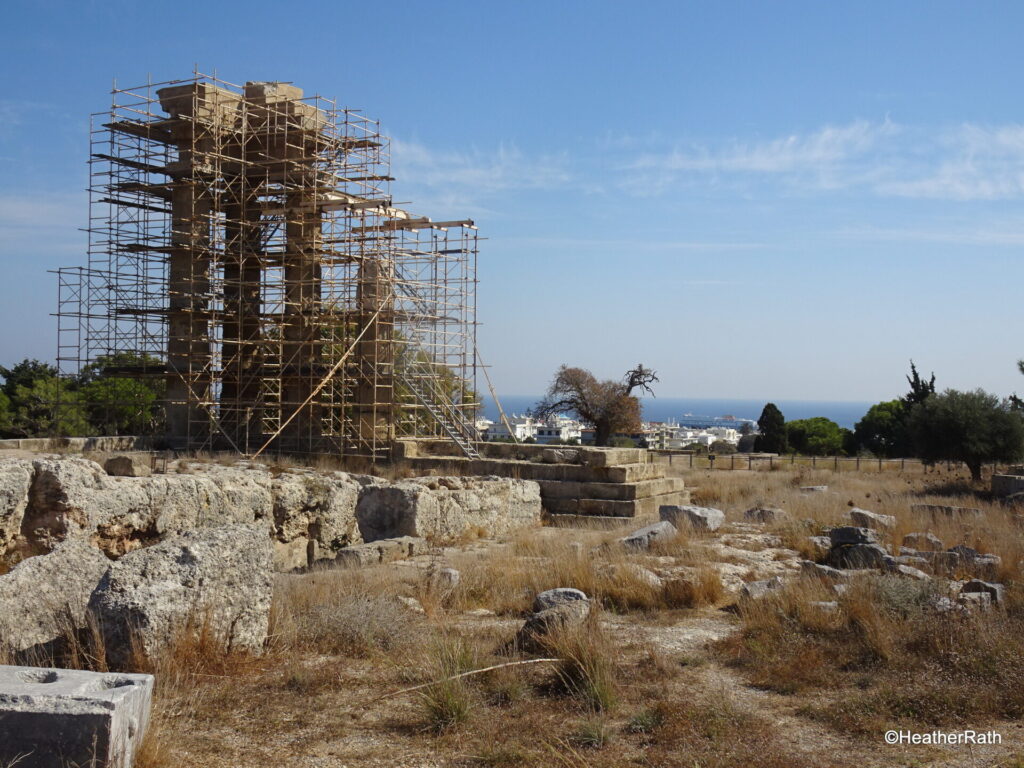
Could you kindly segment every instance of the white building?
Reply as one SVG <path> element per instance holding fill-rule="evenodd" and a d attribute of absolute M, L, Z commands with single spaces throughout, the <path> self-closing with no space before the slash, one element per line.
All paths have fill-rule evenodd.
<path fill-rule="evenodd" d="M 536 438 L 539 423 L 531 417 L 512 414 L 508 419 L 512 432 L 501 421 L 481 420 L 477 422 L 477 427 L 483 440 L 508 440 L 513 436 L 518 442 L 523 442 L 530 438 Z"/>
<path fill-rule="evenodd" d="M 573 442 L 581 440 L 583 426 L 581 422 L 564 416 L 556 415 L 537 425 L 535 436 L 537 443 Z"/>
<path fill-rule="evenodd" d="M 737 444 L 740 437 L 738 430 L 726 427 L 694 428 L 680 427 L 676 422 L 651 422 L 644 424 L 644 435 L 648 447 L 655 449 L 679 450 L 691 446 L 699 445 L 709 447 L 714 443 L 720 441 Z"/>

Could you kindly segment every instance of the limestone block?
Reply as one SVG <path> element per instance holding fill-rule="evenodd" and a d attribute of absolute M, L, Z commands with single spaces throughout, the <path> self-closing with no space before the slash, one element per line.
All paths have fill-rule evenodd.
<path fill-rule="evenodd" d="M 929 532 L 912 532 L 905 535 L 902 540 L 902 546 L 913 550 L 942 551 L 944 547 L 943 541 L 935 535 Z"/>
<path fill-rule="evenodd" d="M 831 539 L 827 536 L 809 536 L 807 540 L 814 554 L 816 560 L 821 560 L 826 558 L 831 548 Z"/>
<path fill-rule="evenodd" d="M 481 533 L 494 537 L 505 535 L 515 530 L 539 525 L 542 512 L 539 486 L 536 482 L 493 477 L 442 477 L 438 478 L 418 478 L 389 485 L 369 485 L 362 488 L 356 509 L 356 517 L 361 535 L 365 541 L 406 536 L 451 541 L 469 533 Z"/>
<path fill-rule="evenodd" d="M 552 633 L 583 624 L 591 613 L 591 600 L 573 600 L 566 602 L 560 603 L 550 608 L 534 613 L 526 619 L 516 638 L 516 645 L 525 650 L 534 651 L 543 649 L 544 638 Z"/>
<path fill-rule="evenodd" d="M 546 463 L 553 464 L 574 464 L 579 463 L 579 451 L 571 449 L 553 449 L 545 449 L 541 454 L 541 460 Z"/>
<path fill-rule="evenodd" d="M 910 508 L 912 512 L 916 513 L 929 515 L 934 518 L 947 517 L 980 517 L 984 514 L 981 509 L 954 506 L 931 504 L 912 504 Z"/>
<path fill-rule="evenodd" d="M 664 520 L 637 530 L 620 540 L 621 544 L 628 549 L 640 551 L 645 551 L 651 548 L 652 544 L 672 541 L 678 534 L 678 529 L 670 522 Z"/>
<path fill-rule="evenodd" d="M 660 520 L 671 522 L 678 529 L 689 527 L 696 530 L 713 531 L 718 529 L 725 521 L 725 514 L 720 510 L 713 508 L 685 505 L 662 505 L 659 510 Z"/>
<path fill-rule="evenodd" d="M 103 467 L 107 474 L 111 476 L 132 477 L 143 477 L 152 475 L 150 463 L 147 457 L 136 455 L 117 455 L 109 458 L 104 462 Z"/>
<path fill-rule="evenodd" d="M 847 580 L 849 576 L 848 572 L 826 565 L 824 565 L 807 560 L 803 560 L 799 563 L 802 574 L 815 577 L 832 582 L 842 582 Z"/>
<path fill-rule="evenodd" d="M 848 545 L 871 544 L 877 543 L 878 539 L 877 533 L 873 530 L 865 527 L 845 526 L 841 526 L 829 530 L 829 538 L 833 547 Z"/>
<path fill-rule="evenodd" d="M 776 576 L 771 579 L 750 582 L 746 583 L 740 588 L 740 596 L 749 599 L 759 599 L 782 587 L 784 583 L 780 577 Z"/>
<path fill-rule="evenodd" d="M 991 490 L 993 495 L 999 497 L 1007 496 L 1024 490 L 1024 476 L 1009 474 L 994 474 L 991 480 Z"/>
<path fill-rule="evenodd" d="M 769 523 L 781 521 L 788 518 L 787 512 L 779 508 L 758 506 L 744 511 L 744 518 L 749 521 L 763 523 Z"/>
<path fill-rule="evenodd" d="M 0 577 L 0 645 L 21 657 L 35 650 L 45 652 L 58 640 L 87 626 L 86 609 L 92 593 L 103 577 L 111 563 L 99 550 L 79 541 L 61 543 L 52 553 L 28 558 Z"/>
<path fill-rule="evenodd" d="M 363 541 L 356 518 L 356 507 L 361 485 L 345 473 L 288 472 L 272 480 L 273 514 L 276 540 L 286 543 L 301 539 L 314 545 L 309 548 L 310 559 L 302 565 L 313 565 L 316 560 L 333 559 L 340 550 Z"/>
<path fill-rule="evenodd" d="M 836 568 L 857 569 L 882 567 L 888 554 L 879 544 L 866 543 L 864 544 L 833 545 L 828 558 L 828 565 Z"/>
<path fill-rule="evenodd" d="M 160 475 L 138 478 L 108 476 L 97 463 L 78 458 L 47 458 L 33 461 L 35 475 L 23 526 L 31 544 L 41 551 L 47 551 L 66 538 L 87 538 L 112 556 L 119 556 L 171 534 L 205 526 L 260 521 L 269 526 L 272 505 L 269 473 L 212 465 L 197 465 L 203 472 Z"/>
<path fill-rule="evenodd" d="M 20 531 L 28 502 L 33 473 L 31 461 L 20 459 L 8 459 L 0 461 L 0 557 L 14 548 L 15 541 Z"/>
<path fill-rule="evenodd" d="M 979 579 L 972 579 L 963 585 L 960 591 L 961 595 L 973 593 L 987 593 L 990 597 L 992 604 L 996 605 L 1005 604 L 1005 588 L 1003 584 L 986 582 Z"/>
<path fill-rule="evenodd" d="M 532 608 L 535 614 L 564 603 L 581 600 L 585 601 L 589 599 L 587 595 L 582 591 L 578 589 L 565 587 L 558 587 L 541 592 L 535 596 Z"/>
<path fill-rule="evenodd" d="M 894 528 L 896 524 L 896 518 L 892 516 L 879 514 L 859 508 L 853 507 L 849 513 L 850 519 L 854 526 L 883 531 L 890 530 Z"/>
<path fill-rule="evenodd" d="M 68 766 L 88 766 L 98 768 L 130 768 L 135 751 L 142 740 L 148 724 L 154 681 L 152 675 L 102 673 L 73 670 L 10 666 L 0 666 L 0 765 L 23 766 L 34 768 L 64 768 Z"/>
<path fill-rule="evenodd" d="M 181 632 L 197 632 L 203 624 L 228 648 L 260 652 L 267 636 L 272 586 L 272 548 L 267 529 L 253 524 L 238 524 L 186 532 L 153 546 L 127 554 L 112 565 L 94 593 L 89 606 L 98 619 L 110 663 L 121 666 L 129 657 L 133 642 L 148 656 L 156 655 L 171 644 Z"/>

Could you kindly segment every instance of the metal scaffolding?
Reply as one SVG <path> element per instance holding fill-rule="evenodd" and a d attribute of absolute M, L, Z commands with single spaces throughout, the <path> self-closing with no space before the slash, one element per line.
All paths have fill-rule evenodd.
<path fill-rule="evenodd" d="M 161 390 L 160 417 L 170 447 L 188 450 L 233 450 L 249 456 L 265 451 L 386 458 L 396 437 L 446 436 L 474 456 L 476 393 L 476 292 L 477 230 L 471 220 L 435 221 L 392 206 L 389 142 L 373 119 L 282 82 L 252 82 L 238 86 L 198 72 L 188 79 L 114 90 L 110 111 L 92 115 L 88 265 L 59 270 L 58 363 L 62 375 L 81 376 L 86 371 L 156 383 Z"/>

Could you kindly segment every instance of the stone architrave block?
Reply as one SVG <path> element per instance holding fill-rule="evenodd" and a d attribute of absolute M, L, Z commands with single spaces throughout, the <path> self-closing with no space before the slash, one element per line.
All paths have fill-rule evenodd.
<path fill-rule="evenodd" d="M 68 766 L 88 766 L 92 768 L 131 768 L 134 754 L 143 737 L 148 724 L 154 681 L 151 675 L 92 672 L 88 671 L 11 666 L 0 666 L 0 765 L 22 766 L 34 768 L 64 768 Z"/>

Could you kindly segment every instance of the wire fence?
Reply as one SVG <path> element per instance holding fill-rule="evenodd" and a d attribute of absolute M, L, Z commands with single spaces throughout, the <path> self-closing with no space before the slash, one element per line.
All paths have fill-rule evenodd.
<path fill-rule="evenodd" d="M 934 465 L 927 465 L 919 458 L 897 458 L 889 459 L 859 456 L 812 456 L 738 453 L 732 454 L 698 454 L 689 451 L 667 450 L 650 450 L 650 461 L 684 469 L 770 471 L 800 467 L 831 470 L 837 472 L 924 472 L 936 467 L 943 467 L 950 471 L 963 465 L 959 462 L 940 462 Z M 995 473 L 1003 466 L 994 464 L 985 466 Z"/>

